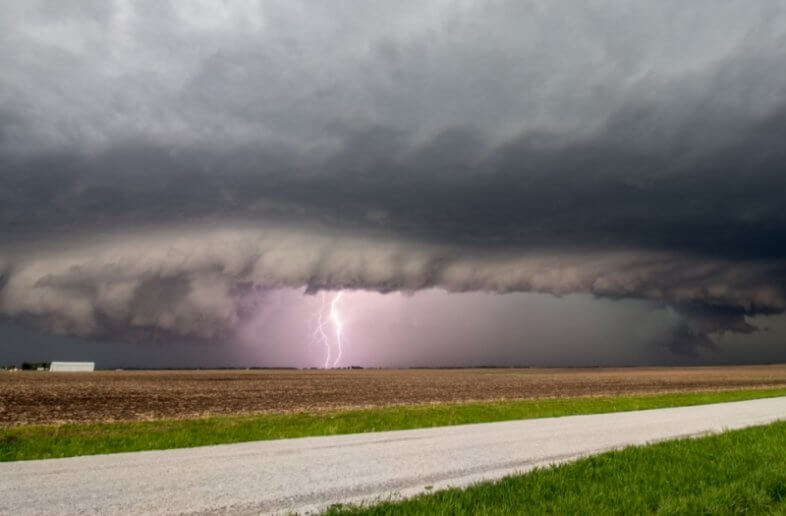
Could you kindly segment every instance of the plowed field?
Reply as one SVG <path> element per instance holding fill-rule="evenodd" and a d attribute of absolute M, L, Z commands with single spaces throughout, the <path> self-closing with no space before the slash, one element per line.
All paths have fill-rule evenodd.
<path fill-rule="evenodd" d="M 136 420 L 159 418 L 184 418 L 208 415 L 321 410 L 338 408 L 445 402 L 645 393 L 786 386 L 786 365 L 683 368 L 551 369 L 378 370 L 297 371 L 291 370 L 235 371 L 121 371 L 85 373 L 0 372 L 0 425 L 70 421 Z"/>

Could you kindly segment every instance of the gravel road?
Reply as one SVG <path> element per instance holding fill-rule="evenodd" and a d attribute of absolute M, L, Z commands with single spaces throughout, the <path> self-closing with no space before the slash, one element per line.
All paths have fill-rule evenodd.
<path fill-rule="evenodd" d="M 464 485 L 624 446 L 768 423 L 786 417 L 786 397 L 700 406 L 399 431 L 256 442 L 185 449 L 142 452 L 47 460 L 0 463 L 0 514 L 152 514 L 197 513 L 243 514 L 316 511 L 336 502 L 370 500 L 391 496 L 407 496 L 429 489 Z"/>

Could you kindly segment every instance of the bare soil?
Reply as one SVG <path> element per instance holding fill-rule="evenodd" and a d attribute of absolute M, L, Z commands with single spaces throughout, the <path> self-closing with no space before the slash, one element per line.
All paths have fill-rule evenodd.
<path fill-rule="evenodd" d="M 185 418 L 214 415 L 323 410 L 341 408 L 446 402 L 646 393 L 786 386 L 786 365 L 670 368 L 562 369 L 369 370 L 346 370 L 166 371 L 109 371 L 88 373 L 0 372 L 0 425 L 88 421 L 140 420 L 163 418 Z"/>

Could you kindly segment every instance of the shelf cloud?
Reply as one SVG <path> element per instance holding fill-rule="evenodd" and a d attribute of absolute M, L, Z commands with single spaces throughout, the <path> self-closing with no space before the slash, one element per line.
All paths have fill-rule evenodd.
<path fill-rule="evenodd" d="M 756 331 L 748 317 L 786 310 L 786 59 L 786 10 L 779 1 L 618 2 L 460 1 L 374 3 L 319 2 L 147 3 L 146 2 L 26 2 L 4 8 L 0 33 L 0 315 L 58 332 L 86 336 L 129 336 L 150 327 L 175 336 L 213 339 L 233 331 L 263 291 L 279 288 L 408 291 L 585 293 L 612 299 L 641 299 L 674 309 L 684 321 L 672 331 L 670 349 L 683 355 L 715 347 L 710 335 Z"/>

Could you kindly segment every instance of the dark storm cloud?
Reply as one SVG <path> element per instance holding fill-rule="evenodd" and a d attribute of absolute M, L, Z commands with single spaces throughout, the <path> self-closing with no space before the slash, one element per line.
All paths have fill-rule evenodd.
<path fill-rule="evenodd" d="M 687 323 L 680 323 L 674 329 L 667 343 L 669 350 L 678 355 L 697 356 L 700 349 L 718 350 L 716 345 L 707 334 Z"/>
<path fill-rule="evenodd" d="M 686 322 L 674 331 L 672 350 L 685 353 L 713 346 L 708 334 L 752 331 L 744 316 L 782 312 L 786 306 L 786 169 L 786 12 L 779 2 L 761 2 L 752 7 L 738 2 L 533 2 L 376 4 L 262 5 L 98 3 L 96 9 L 9 4 L 0 35 L 0 236 L 5 242 L 0 308 L 6 316 L 38 319 L 57 331 L 87 335 L 154 327 L 175 334 L 211 337 L 236 325 L 251 291 L 275 287 L 480 290 L 489 291 L 587 292 L 604 297 L 647 299 L 673 307 Z"/>
<path fill-rule="evenodd" d="M 625 144 L 625 134 L 637 132 L 650 123 L 646 116 L 581 141 L 561 141 L 557 136 L 528 134 L 494 147 L 484 147 L 482 134 L 467 128 L 447 131 L 420 145 L 411 145 L 396 131 L 377 127 L 349 135 L 335 151 L 298 152 L 281 144 L 223 149 L 130 145 L 87 156 L 58 154 L 4 160 L 3 191 L 12 193 L 2 212 L 5 232 L 54 229 L 84 224 L 105 225 L 170 222 L 202 216 L 248 218 L 308 219 L 389 231 L 405 235 L 493 248 L 501 246 L 628 247 L 701 253 L 728 258 L 783 259 L 785 250 L 786 218 L 781 208 L 786 196 L 786 148 L 779 143 L 786 130 L 786 116 L 778 112 L 766 120 L 738 128 L 737 139 L 719 148 L 703 151 L 683 141 L 683 149 L 668 146 L 645 150 Z"/>

